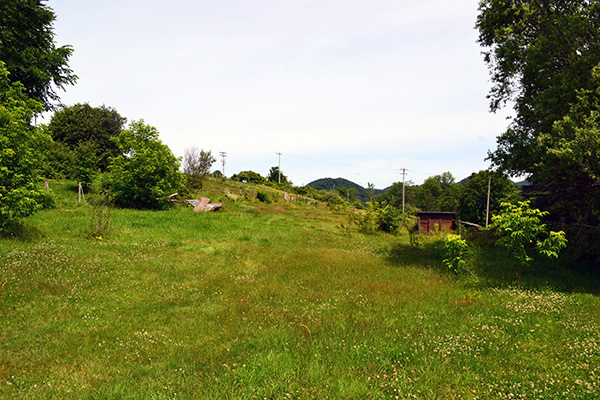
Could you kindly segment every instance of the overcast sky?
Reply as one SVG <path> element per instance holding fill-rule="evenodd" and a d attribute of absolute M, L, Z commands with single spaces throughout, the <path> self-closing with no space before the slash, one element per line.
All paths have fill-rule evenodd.
<path fill-rule="evenodd" d="M 366 187 L 369 181 L 380 189 L 402 180 L 401 168 L 408 169 L 407 178 L 418 184 L 429 176 L 449 171 L 459 180 L 489 165 L 484 159 L 489 149 L 495 149 L 495 137 L 507 127 L 506 114 L 491 114 L 488 110 L 489 75 L 476 40 L 475 22 L 478 0 L 263 0 L 253 1 L 231 0 L 48 0 L 57 15 L 55 29 L 57 45 L 71 44 L 75 50 L 69 64 L 79 77 L 77 84 L 60 93 L 63 104 L 86 103 L 113 107 L 129 121 L 142 119 L 159 130 L 162 141 L 179 157 L 192 145 L 210 151 L 219 158 L 214 167 L 221 169 L 219 152 L 227 152 L 225 171 L 227 176 L 248 169 L 264 175 L 281 160 L 281 170 L 297 186 L 322 177 L 344 177 Z"/>

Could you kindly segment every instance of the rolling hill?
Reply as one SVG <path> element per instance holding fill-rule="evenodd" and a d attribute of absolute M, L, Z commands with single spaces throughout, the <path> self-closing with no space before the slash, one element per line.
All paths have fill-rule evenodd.
<path fill-rule="evenodd" d="M 307 185 L 317 190 L 336 190 L 341 188 L 348 189 L 356 189 L 357 193 L 356 198 L 365 203 L 368 199 L 367 189 L 355 183 L 343 178 L 324 178 L 313 181 Z M 385 193 L 389 188 L 384 189 L 374 189 L 373 194 L 374 195 Z"/>

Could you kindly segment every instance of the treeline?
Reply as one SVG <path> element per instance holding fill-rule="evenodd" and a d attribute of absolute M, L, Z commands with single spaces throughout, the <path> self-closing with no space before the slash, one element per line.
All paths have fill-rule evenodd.
<path fill-rule="evenodd" d="M 516 203 L 521 197 L 521 192 L 507 176 L 501 173 L 482 170 L 472 174 L 461 182 L 456 182 L 451 173 L 447 172 L 427 178 L 421 185 L 415 185 L 410 182 L 404 186 L 404 208 L 407 213 L 412 214 L 418 211 L 439 211 L 456 212 L 458 219 L 480 225 L 485 226 L 487 213 L 488 191 L 489 189 L 489 206 L 490 214 L 496 214 L 501 208 L 501 203 Z M 397 208 L 402 208 L 402 199 L 403 183 L 399 182 L 392 185 L 387 192 L 375 197 L 376 201 L 386 206 L 391 206 Z"/>
<path fill-rule="evenodd" d="M 456 212 L 459 219 L 479 225 L 485 225 L 487 213 L 488 189 L 490 202 L 490 213 L 496 213 L 500 210 L 502 202 L 515 203 L 523 197 L 520 186 L 515 184 L 505 175 L 499 172 L 487 171 L 473 172 L 468 178 L 457 183 L 450 172 L 446 172 L 427 178 L 422 184 L 417 185 L 409 181 L 405 183 L 397 182 L 382 190 L 375 189 L 372 184 L 365 188 L 348 180 L 340 178 L 323 178 L 310 183 L 304 187 L 293 188 L 294 192 L 304 193 L 311 193 L 313 197 L 324 201 L 333 206 L 352 206 L 356 208 L 365 208 L 370 202 L 372 206 L 381 208 L 396 209 L 401 213 L 403 208 L 406 215 L 413 215 L 418 211 L 441 211 Z M 403 188 L 404 190 L 404 205 L 403 202 Z"/>
<path fill-rule="evenodd" d="M 55 90 L 76 83 L 77 77 L 67 65 L 73 50 L 69 45 L 57 47 L 54 41 L 53 23 L 56 17 L 52 9 L 41 1 L 16 1 L 4 4 L 0 9 L 0 116 L 0 230 L 11 230 L 23 219 L 43 207 L 51 207 L 53 202 L 52 192 L 39 184 L 43 180 L 65 178 L 77 180 L 83 191 L 89 190 L 93 183 L 99 183 L 98 193 L 109 194 L 114 203 L 125 207 L 158 208 L 165 206 L 174 195 L 184 196 L 186 192 L 199 188 L 215 159 L 208 150 L 187 149 L 182 163 L 159 138 L 159 131 L 142 120 L 129 122 L 113 108 L 105 106 L 94 107 L 86 103 L 58 107 L 59 97 Z M 48 125 L 39 125 L 35 122 L 38 114 L 50 111 L 54 112 Z"/>

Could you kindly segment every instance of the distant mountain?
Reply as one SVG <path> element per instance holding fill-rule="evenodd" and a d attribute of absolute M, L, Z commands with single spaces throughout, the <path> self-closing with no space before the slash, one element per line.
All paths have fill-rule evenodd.
<path fill-rule="evenodd" d="M 526 180 L 522 180 L 524 181 L 516 182 L 514 184 L 517 188 L 522 190 L 529 187 L 530 186 L 532 186 L 532 183 Z"/>
<path fill-rule="evenodd" d="M 324 178 L 313 181 L 307 185 L 317 190 L 324 190 L 328 191 L 332 190 L 336 190 L 340 188 L 349 189 L 353 188 L 357 190 L 357 194 L 356 198 L 364 203 L 368 200 L 367 189 L 355 183 L 343 178 Z M 378 189 L 373 189 L 373 195 L 381 194 L 386 192 L 390 188 L 387 188 L 382 190 Z"/>

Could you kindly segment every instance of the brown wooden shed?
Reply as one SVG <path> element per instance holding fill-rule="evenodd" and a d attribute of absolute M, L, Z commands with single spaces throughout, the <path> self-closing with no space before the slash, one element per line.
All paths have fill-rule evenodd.
<path fill-rule="evenodd" d="M 417 212 L 417 217 L 419 232 L 425 234 L 443 231 L 451 231 L 456 229 L 456 212 Z"/>

